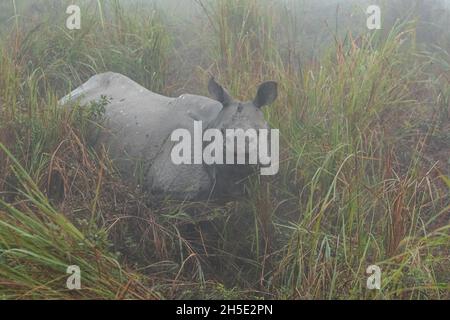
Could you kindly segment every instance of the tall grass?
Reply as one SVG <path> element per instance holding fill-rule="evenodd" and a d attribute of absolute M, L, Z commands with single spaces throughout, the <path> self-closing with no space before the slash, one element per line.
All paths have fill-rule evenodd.
<path fill-rule="evenodd" d="M 448 225 L 427 229 L 438 217 L 448 221 L 448 209 L 440 204 L 448 202 L 448 191 L 437 186 L 440 182 L 439 174 L 432 165 L 422 161 L 425 151 L 421 137 L 410 143 L 409 155 L 400 146 L 408 140 L 405 126 L 421 126 L 421 110 L 427 107 L 422 97 L 415 92 L 415 87 L 424 82 L 423 64 L 415 57 L 414 24 L 396 24 L 387 36 L 367 34 L 355 39 L 349 33 L 344 40 L 336 34 L 334 47 L 317 63 L 296 66 L 281 58 L 277 39 L 265 29 L 272 16 L 261 15 L 261 8 L 250 1 L 218 2 L 214 4 L 213 32 L 222 43 L 231 38 L 234 45 L 215 46 L 222 50 L 214 55 L 222 79 L 238 93 L 247 92 L 263 78 L 275 78 L 280 84 L 282 95 L 279 102 L 265 112 L 273 127 L 280 128 L 283 141 L 283 169 L 276 180 L 255 183 L 254 194 L 246 210 L 252 212 L 254 219 L 253 227 L 241 246 L 251 249 L 253 280 L 268 292 L 299 298 L 407 298 L 448 297 L 445 270 L 449 264 L 449 255 L 443 254 L 449 247 Z M 372 264 L 380 265 L 385 278 L 382 290 L 374 293 L 366 290 L 366 268 Z M 262 41 L 241 40 L 246 45 L 240 45 L 240 34 Z M 232 216 L 241 223 L 245 219 L 239 210 L 239 216 Z M 239 70 L 229 71 L 232 63 Z M 228 14 L 236 10 L 241 14 Z M 253 14 L 259 20 L 251 20 Z"/>
<path fill-rule="evenodd" d="M 23 72 L 34 75 L 39 81 L 39 87 L 42 92 L 56 89 L 58 93 L 65 92 L 71 87 L 76 87 L 93 75 L 105 71 L 113 71 L 125 74 L 152 90 L 160 91 L 164 89 L 167 66 L 167 52 L 170 42 L 170 38 L 164 29 L 163 18 L 158 11 L 146 6 L 143 10 L 130 8 L 125 15 L 123 6 L 117 1 L 84 2 L 81 7 L 82 27 L 81 31 L 65 29 L 66 19 L 65 9 L 71 1 L 64 2 L 54 2 L 55 9 L 47 15 L 43 14 L 48 8 L 44 5 L 30 8 L 31 12 L 24 11 L 23 15 L 16 15 L 20 27 L 11 28 L 11 42 L 16 42 L 10 53 L 14 58 L 16 64 L 24 68 Z M 29 22 L 29 16 L 33 14 L 33 10 L 41 10 L 36 22 Z"/>
<path fill-rule="evenodd" d="M 3 299 L 28 299 L 45 297 L 51 299 L 79 299 L 98 298 L 111 299 L 130 298 L 151 299 L 160 298 L 160 294 L 149 286 L 144 286 L 140 281 L 139 277 L 123 269 L 113 256 L 105 253 L 107 248 L 103 247 L 99 238 L 94 243 L 82 233 L 63 215 L 52 207 L 47 198 L 39 189 L 27 172 L 4 146 L 0 144 L 1 149 L 12 163 L 11 167 L 20 183 L 20 200 L 16 199 L 17 203 L 13 204 L 0 200 L 0 259 L 2 263 L 0 270 L 0 281 L 2 285 L 1 295 Z M 66 287 L 67 269 L 71 265 L 77 265 L 82 271 L 82 290 L 71 291 Z"/>

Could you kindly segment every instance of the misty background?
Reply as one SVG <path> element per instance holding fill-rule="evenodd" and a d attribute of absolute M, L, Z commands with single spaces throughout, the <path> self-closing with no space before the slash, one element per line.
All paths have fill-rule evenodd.
<path fill-rule="evenodd" d="M 265 21 L 273 26 L 274 38 L 281 56 L 299 67 L 303 63 L 310 63 L 319 57 L 337 40 L 351 35 L 355 40 L 361 35 L 372 33 L 366 28 L 366 10 L 369 5 L 379 5 L 381 9 L 381 24 L 382 32 L 386 37 L 394 25 L 413 20 L 416 26 L 416 41 L 426 50 L 447 52 L 450 45 L 450 0 L 372 0 L 262 0 L 254 2 L 261 7 L 262 16 L 272 11 L 271 21 Z M 192 90 L 199 84 L 195 82 L 197 68 L 208 69 L 208 54 L 218 48 L 210 28 L 214 18 L 211 6 L 214 0 L 113 0 L 128 11 L 137 13 L 148 12 L 149 17 L 156 12 L 170 32 L 173 48 L 170 63 L 172 77 L 183 78 L 186 83 L 180 88 L 175 88 L 173 93 L 177 94 L 187 90 Z M 107 19 L 108 13 L 108 2 L 95 0 L 82 0 L 65 2 L 50 0 L 4 0 L 0 5 L 0 33 L 13 33 L 14 21 L 29 23 L 30 27 L 44 21 L 57 22 L 63 26 L 66 18 L 65 10 L 68 4 L 78 4 L 89 7 L 91 12 L 102 10 Z M 240 26 L 235 26 L 236 32 L 241 32 Z"/>

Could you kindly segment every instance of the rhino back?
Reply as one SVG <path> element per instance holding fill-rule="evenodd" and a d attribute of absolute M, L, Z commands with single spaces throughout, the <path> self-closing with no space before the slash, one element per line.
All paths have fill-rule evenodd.
<path fill-rule="evenodd" d="M 171 133 L 176 129 L 183 128 L 189 130 L 192 134 L 194 121 L 202 121 L 205 128 L 217 115 L 221 109 L 221 104 L 214 100 L 201 96 L 186 94 L 176 98 L 166 97 L 152 92 L 126 77 L 120 74 L 108 72 L 94 76 L 81 86 L 62 99 L 61 104 L 73 100 L 78 100 L 81 105 L 100 100 L 102 96 L 106 96 L 110 102 L 106 107 L 104 127 L 97 142 L 97 146 L 103 145 L 107 148 L 109 155 L 126 180 L 137 181 L 149 172 L 154 162 L 159 157 L 158 163 L 170 161 L 167 154 L 164 149 L 173 144 L 170 140 Z M 166 177 L 170 180 L 176 180 L 178 174 L 190 177 L 187 167 L 182 173 L 174 170 L 174 175 Z"/>

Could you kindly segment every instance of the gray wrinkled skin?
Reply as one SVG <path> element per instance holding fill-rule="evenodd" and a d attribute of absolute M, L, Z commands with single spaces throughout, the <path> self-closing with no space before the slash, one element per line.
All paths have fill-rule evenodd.
<path fill-rule="evenodd" d="M 211 166 L 190 164 L 176 165 L 171 161 L 171 151 L 176 142 L 171 141 L 170 136 L 175 129 L 184 128 L 190 130 L 192 138 L 194 121 L 202 121 L 204 130 L 210 127 L 222 129 L 227 128 L 268 128 L 267 124 L 260 109 L 262 105 L 268 104 L 276 98 L 276 84 L 271 82 L 272 96 L 265 94 L 263 89 L 254 101 L 260 104 L 257 108 L 252 102 L 242 103 L 233 101 L 224 89 L 211 78 L 209 85 L 209 90 L 216 100 L 201 96 L 184 94 L 177 98 L 167 97 L 151 92 L 130 79 L 120 74 L 109 72 L 93 76 L 85 83 L 60 100 L 60 105 L 75 101 L 82 106 L 94 101 L 100 101 L 102 96 L 106 96 L 110 102 L 106 106 L 104 128 L 95 144 L 97 149 L 104 146 L 124 179 L 131 183 L 141 182 L 143 189 L 155 196 L 181 200 L 223 199 L 240 195 L 244 192 L 243 183 L 248 176 L 254 172 L 254 167 L 246 165 L 215 165 Z"/>

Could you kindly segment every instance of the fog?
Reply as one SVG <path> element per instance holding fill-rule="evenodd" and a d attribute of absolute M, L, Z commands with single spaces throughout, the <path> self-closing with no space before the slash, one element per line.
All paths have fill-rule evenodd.
<path fill-rule="evenodd" d="M 322 299 L 449 299 L 450 267 L 450 0 L 0 0 L 0 298 L 5 299 Z M 197 120 L 219 133 L 231 129 L 274 128 L 276 175 L 262 176 L 248 163 L 224 170 L 220 162 L 197 167 L 177 167 L 171 156 L 171 132 L 188 127 Z M 81 270 L 81 289 L 70 286 L 71 271 Z M 371 283 L 370 269 L 383 273 Z M 184 194 L 201 192 L 204 197 L 188 198 Z M 206 145 L 198 140 L 200 154 Z"/>
<path fill-rule="evenodd" d="M 281 12 L 281 19 L 286 18 L 286 22 L 290 22 L 294 30 L 296 41 L 306 42 L 310 50 L 314 50 L 322 44 L 328 42 L 332 33 L 352 31 L 357 32 L 365 31 L 366 10 L 369 5 L 379 5 L 381 9 L 382 29 L 389 30 L 396 21 L 407 19 L 417 19 L 419 40 L 430 43 L 441 41 L 443 37 L 447 37 L 450 29 L 450 0 L 429 0 L 425 1 L 417 0 L 346 0 L 260 0 L 255 3 L 267 5 Z M 152 7 L 162 9 L 169 25 L 185 30 L 190 30 L 189 25 L 207 22 L 207 15 L 205 11 L 215 0 L 115 0 L 111 1 L 83 0 L 66 2 L 71 3 L 87 4 L 96 8 L 100 3 L 103 9 L 110 3 L 118 3 L 122 6 L 135 9 Z M 15 9 L 17 14 L 25 17 L 32 13 L 40 15 L 53 10 L 55 15 L 64 15 L 64 1 L 44 0 L 4 0 L 1 5 L 0 23 L 11 22 Z"/>

